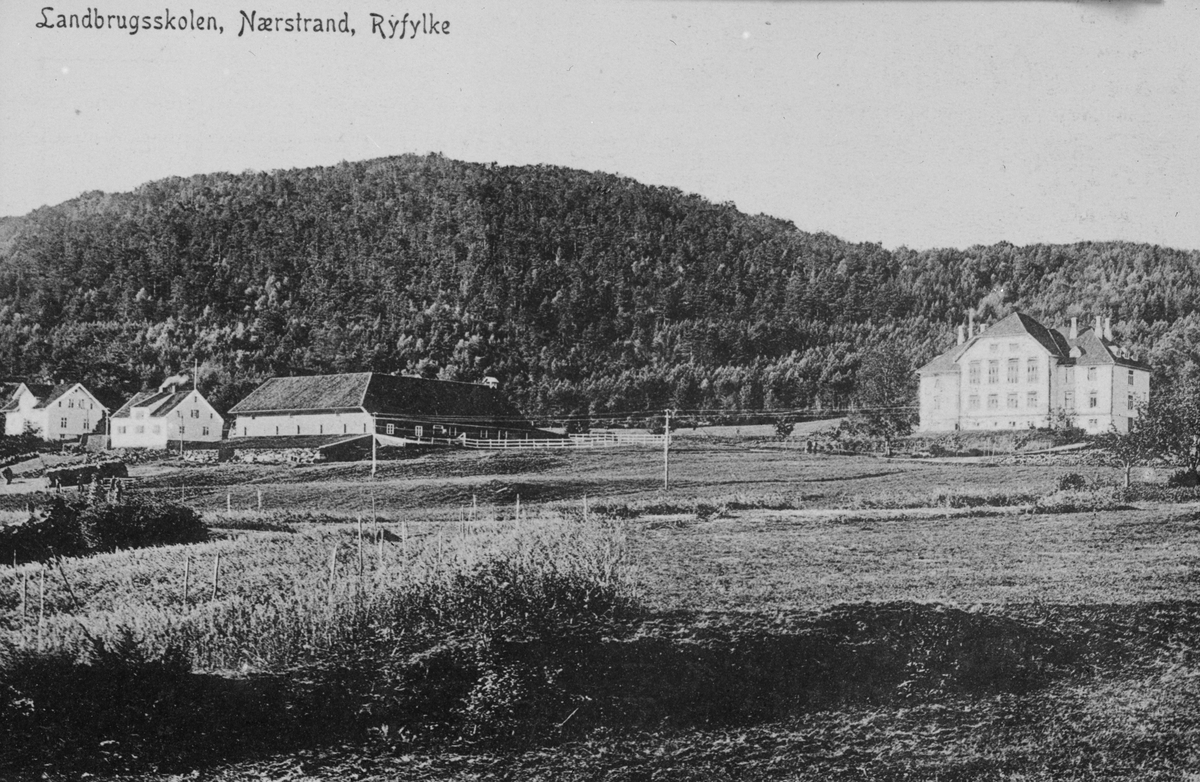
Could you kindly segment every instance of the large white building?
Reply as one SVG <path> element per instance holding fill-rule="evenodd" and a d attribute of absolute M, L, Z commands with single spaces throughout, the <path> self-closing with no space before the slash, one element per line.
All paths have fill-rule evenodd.
<path fill-rule="evenodd" d="M 155 391 L 139 392 L 114 413 L 110 422 L 110 448 L 141 448 L 162 449 L 185 442 L 216 442 L 222 439 L 224 419 L 196 388 L 179 389 L 175 386 L 168 386 Z"/>
<path fill-rule="evenodd" d="M 6 399 L 1 400 L 0 411 L 4 417 L 4 434 L 17 436 L 30 429 L 46 441 L 72 440 L 97 431 L 109 409 L 80 383 L 63 383 L 55 386 L 18 383 L 9 389 Z"/>
<path fill-rule="evenodd" d="M 1101 433 L 1114 428 L 1125 433 L 1139 406 L 1149 400 L 1150 367 L 1138 361 L 1114 341 L 1110 322 L 1097 317 L 1094 325 L 1080 330 L 1074 317 L 1070 326 L 1049 329 L 1024 313 L 1015 312 L 991 326 L 959 326 L 957 344 L 918 370 L 920 377 L 920 430 L 927 432 L 962 430 L 988 430 L 1045 427 L 1061 415 L 1089 433 Z"/>

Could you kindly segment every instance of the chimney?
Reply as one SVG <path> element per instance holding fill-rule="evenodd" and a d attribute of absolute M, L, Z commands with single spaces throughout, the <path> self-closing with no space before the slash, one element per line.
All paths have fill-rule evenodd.
<path fill-rule="evenodd" d="M 1102 322 L 1102 317 L 1098 314 L 1095 316 L 1094 331 L 1096 336 L 1101 337 L 1103 333 Z"/>
<path fill-rule="evenodd" d="M 965 343 L 966 338 L 965 333 L 965 326 L 961 324 L 957 328 L 957 344 L 961 345 Z"/>
<path fill-rule="evenodd" d="M 1114 338 L 1112 330 L 1111 317 L 1106 316 L 1104 326 L 1104 338 L 1109 341 L 1113 341 Z"/>
<path fill-rule="evenodd" d="M 1072 317 L 1070 326 L 1069 337 L 1072 341 L 1078 338 L 1078 317 Z"/>
<path fill-rule="evenodd" d="M 975 335 L 975 329 L 973 311 L 969 315 L 968 338 L 973 338 Z"/>

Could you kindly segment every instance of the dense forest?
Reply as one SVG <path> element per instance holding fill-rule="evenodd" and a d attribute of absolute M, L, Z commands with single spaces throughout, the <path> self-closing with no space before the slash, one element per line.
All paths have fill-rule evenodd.
<path fill-rule="evenodd" d="M 1054 326 L 1074 316 L 1110 315 L 1120 338 L 1165 376 L 1197 360 L 1200 342 L 1200 252 L 1118 242 L 1018 247 L 1006 243 L 965 249 L 895 250 L 800 230 L 791 223 L 617 176 L 544 166 L 518 167 L 465 163 L 433 155 L 396 157 L 320 168 L 165 179 L 122 194 L 88 193 L 68 202 L 0 221 L 0 375 L 79 380 L 116 399 L 199 363 L 200 386 L 225 408 L 268 375 L 370 370 L 472 380 L 495 375 L 511 398 L 531 414 L 607 416 L 658 408 L 745 410 L 842 407 L 856 399 L 858 367 L 873 349 L 916 367 L 952 343 L 954 327 L 970 313 L 990 323 L 1017 307 Z"/>

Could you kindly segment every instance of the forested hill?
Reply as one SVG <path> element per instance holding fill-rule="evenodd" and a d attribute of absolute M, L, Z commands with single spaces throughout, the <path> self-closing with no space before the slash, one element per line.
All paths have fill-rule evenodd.
<path fill-rule="evenodd" d="M 948 345 L 966 310 L 989 322 L 1018 307 L 1055 325 L 1074 315 L 1110 314 L 1121 338 L 1158 366 L 1170 369 L 1197 355 L 1200 331 L 1200 253 L 1127 243 L 983 247 L 915 251 L 852 243 L 670 189 L 609 175 L 542 166 L 510 167 L 465 163 L 430 154 L 269 173 L 213 174 L 151 182 L 128 194 L 95 193 L 0 222 L 0 375 L 80 379 L 108 394 L 121 395 L 200 363 L 202 387 L 227 407 L 266 375 L 360 370 L 409 371 L 466 381 L 493 375 L 528 412 L 620 412 L 662 407 L 752 409 L 842 405 L 854 398 L 857 366 L 866 351 L 880 348 L 917 366 Z"/>

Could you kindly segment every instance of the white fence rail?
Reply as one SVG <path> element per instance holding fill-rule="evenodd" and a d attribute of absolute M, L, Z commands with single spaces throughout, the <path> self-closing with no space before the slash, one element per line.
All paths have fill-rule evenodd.
<path fill-rule="evenodd" d="M 592 435 L 570 435 L 565 438 L 511 439 L 473 439 L 464 437 L 452 438 L 410 437 L 402 438 L 408 443 L 447 445 L 483 450 L 571 449 L 590 448 L 606 448 L 643 445 L 661 447 L 665 436 L 643 433 L 607 433 Z"/>

